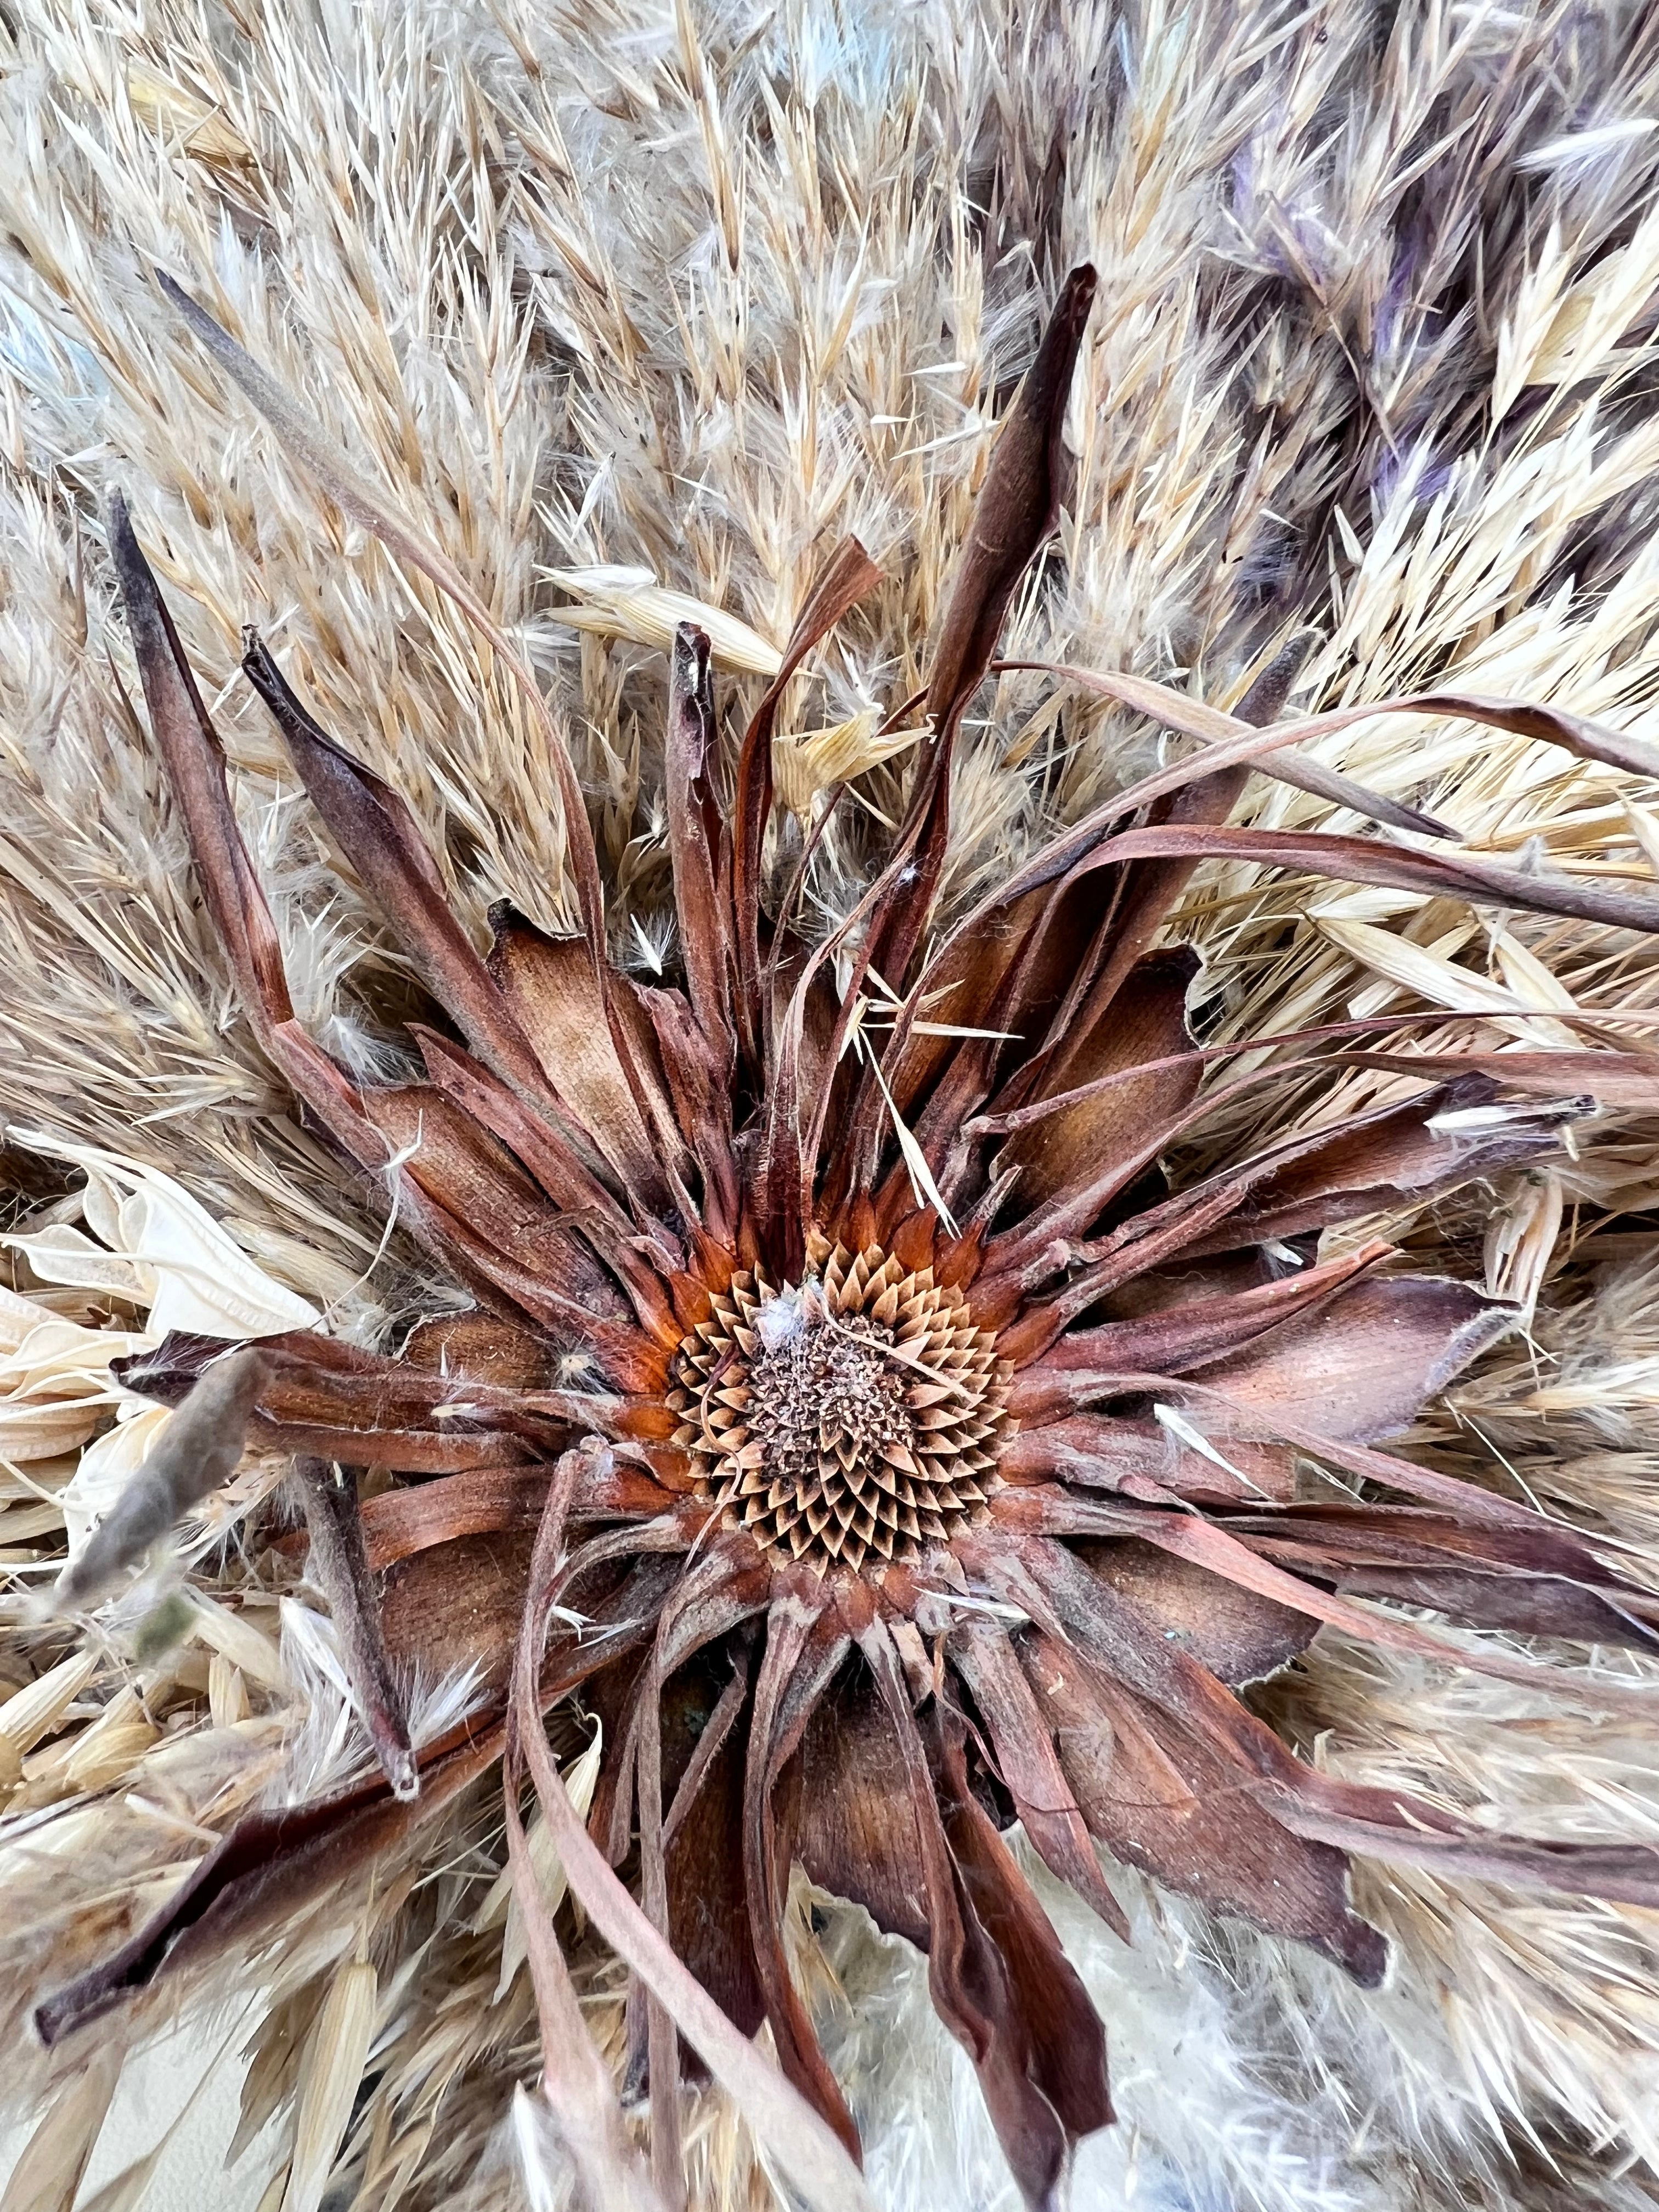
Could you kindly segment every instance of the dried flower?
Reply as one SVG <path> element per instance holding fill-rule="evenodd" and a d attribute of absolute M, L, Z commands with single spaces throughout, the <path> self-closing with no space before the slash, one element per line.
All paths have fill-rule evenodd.
<path fill-rule="evenodd" d="M 774 723 L 788 680 L 877 579 L 855 542 L 828 558 L 750 724 L 726 792 L 704 632 L 675 630 L 667 732 L 668 832 L 684 986 L 640 987 L 607 959 L 599 867 L 579 806 L 567 818 L 586 934 L 561 943 L 504 909 L 480 958 L 403 800 L 319 729 L 256 637 L 245 657 L 316 810 L 452 1028 L 410 1026 L 424 1079 L 378 1085 L 349 1076 L 295 1021 L 273 926 L 230 806 L 220 746 L 118 498 L 109 533 L 154 731 L 188 829 L 199 884 L 263 1045 L 311 1115 L 477 1303 L 382 1356 L 302 1328 L 266 1337 L 229 1390 L 210 1342 L 179 1334 L 121 1363 L 129 1386 L 264 1437 L 305 1456 L 313 1529 L 386 1779 L 303 1808 L 247 1813 L 129 1946 L 40 2008 L 48 2039 L 269 1926 L 432 1815 L 506 1752 L 509 1836 L 551 2090 L 574 2156 L 605 2202 L 650 2201 L 577 2020 L 543 1893 L 548 1860 L 638 1978 L 634 2060 L 649 2073 L 656 2191 L 677 2191 L 678 2042 L 687 2039 L 809 2197 L 854 2203 L 857 2131 L 790 1973 L 781 1926 L 791 1863 L 927 1949 L 934 2005 L 967 2049 L 1027 2203 L 1053 2203 L 1078 2140 L 1110 2120 L 1103 2029 L 1003 1835 L 1017 1818 L 1044 1863 L 1122 1929 L 1094 1845 L 1376 1983 L 1386 1946 L 1349 1899 L 1348 1853 L 1656 1905 L 1659 1861 L 1649 1850 L 1494 1836 L 1425 1802 L 1339 1780 L 1301 1761 L 1237 1693 L 1296 1658 L 1323 1622 L 1419 1654 L 1448 1647 L 1388 1598 L 1462 1622 L 1651 1648 L 1654 1601 L 1536 1513 L 1375 1448 L 1515 1321 L 1517 1309 L 1458 1282 L 1414 1274 L 1380 1241 L 1321 1259 L 1322 1230 L 1543 1155 L 1581 1090 L 1651 1079 L 1645 1062 L 1608 1051 L 1358 1058 L 1420 1073 L 1419 1095 L 1169 1187 L 1159 1159 L 1218 1103 L 1186 1023 L 1194 957 L 1157 939 L 1197 862 L 1221 855 L 1653 929 L 1650 899 L 1413 845 L 1224 826 L 1251 767 L 1334 721 L 1275 725 L 1297 657 L 1280 658 L 1231 719 L 1130 679 L 1062 670 L 1184 728 L 1200 747 L 1060 836 L 945 927 L 936 915 L 957 735 L 1022 576 L 1054 526 L 1066 470 L 1061 428 L 1095 281 L 1073 271 L 993 454 L 935 651 L 908 808 L 866 896 L 817 942 L 799 934 L 766 869 Z M 473 1657 L 494 1705 L 411 1754 L 369 1577 L 396 1559 L 407 1657 Z M 459 580 L 353 479 L 222 331 L 190 310 L 216 355 L 343 503 L 477 613 Z M 1456 714 L 1627 765 L 1628 744 L 1551 711 L 1445 693 L 1366 712 Z M 550 1762 L 543 1716 L 577 1692 L 602 1725 L 603 1759 L 585 1826 Z M 534 1776 L 545 1826 L 538 1861 L 518 1822 L 520 1765 Z M 327 1464 L 404 1478 L 360 1505 Z M 349 1966 L 353 2033 L 366 2047 L 374 1969 Z M 1531 1682 L 1537 1662 L 1484 1647 L 1467 1663 Z M 793 2100 L 744 2043 L 766 2021 Z M 577 1388 L 561 1363 L 577 1352 L 602 1382 Z M 480 1534 L 501 1544 L 476 1590 Z"/>

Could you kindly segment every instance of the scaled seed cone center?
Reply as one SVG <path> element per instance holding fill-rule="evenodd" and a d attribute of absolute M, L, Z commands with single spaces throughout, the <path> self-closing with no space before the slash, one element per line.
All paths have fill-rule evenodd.
<path fill-rule="evenodd" d="M 683 1419 L 675 1440 L 699 1459 L 703 1492 L 728 1506 L 731 1521 L 788 1559 L 852 1570 L 913 1557 L 951 1537 L 980 1515 L 997 1483 L 996 1456 L 1013 1426 L 1004 1408 L 1008 1369 L 996 1359 L 994 1332 L 975 1326 L 963 1296 L 872 1244 L 857 1255 L 822 1242 L 812 1256 L 820 1272 L 777 1291 L 761 1270 L 739 1273 L 678 1352 L 670 1405 Z"/>

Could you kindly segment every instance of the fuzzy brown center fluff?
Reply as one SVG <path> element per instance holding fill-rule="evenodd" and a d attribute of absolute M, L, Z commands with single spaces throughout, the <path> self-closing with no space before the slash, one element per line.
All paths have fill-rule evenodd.
<path fill-rule="evenodd" d="M 785 687 L 881 578 L 855 538 L 828 550 L 769 687 L 726 743 L 703 632 L 675 634 L 663 738 L 678 967 L 647 988 L 612 962 L 605 883 L 579 781 L 532 678 L 490 627 L 559 775 L 582 933 L 557 940 L 501 908 L 487 957 L 449 908 L 441 872 L 406 800 L 321 731 L 257 637 L 244 660 L 318 812 L 431 1004 L 405 1026 L 405 1078 L 380 1082 L 336 1061 L 300 1020 L 203 694 L 118 497 L 109 535 L 152 727 L 190 840 L 197 883 L 260 1049 L 331 1146 L 476 1301 L 384 1352 L 301 1330 L 224 1359 L 219 1341 L 176 1336 L 124 1364 L 127 1383 L 181 1408 L 173 1452 L 105 1523 L 100 1564 L 137 1555 L 242 1421 L 294 1450 L 313 1550 L 385 1779 L 309 1805 L 249 1811 L 127 1947 L 39 2008 L 48 2039 L 216 1952 L 250 1953 L 505 1762 L 502 1808 L 537 1987 L 550 2094 L 586 2106 L 593 2202 L 639 2202 L 609 2075 L 580 2060 L 583 2031 L 518 1811 L 526 1765 L 574 1896 L 637 1977 L 635 2080 L 649 2078 L 658 2198 L 678 2197 L 680 2036 L 732 2091 L 787 2175 L 849 2174 L 859 2133 L 794 1979 L 782 1929 L 794 1868 L 927 1951 L 933 2002 L 968 2051 L 1026 2203 L 1054 2204 L 1078 2141 L 1109 2120 L 1103 2028 L 1004 1831 L 1018 1820 L 1042 1861 L 1127 1937 L 1097 1845 L 1212 1908 L 1311 1946 L 1374 1985 L 1386 1947 L 1349 1898 L 1347 1854 L 1659 1905 L 1659 1859 L 1638 1848 L 1529 1843 L 1308 1765 L 1237 1692 L 1295 1659 L 1322 1623 L 1444 1662 L 1446 1647 L 1382 1597 L 1474 1626 L 1654 1649 L 1653 1604 L 1559 1522 L 1376 1448 L 1518 1316 L 1469 1284 L 1425 1276 L 1387 1242 L 1321 1234 L 1534 1158 L 1557 1143 L 1567 1053 L 1362 1054 L 1418 1079 L 1393 1103 L 1229 1158 L 1181 1188 L 1168 1166 L 1216 1097 L 1278 1075 L 1194 1047 L 1186 1018 L 1197 958 L 1159 936 L 1194 867 L 1221 857 L 1643 928 L 1652 903 L 1611 886 L 1381 840 L 1237 830 L 1227 821 L 1300 663 L 1294 636 L 1265 654 L 1235 718 L 1024 857 L 966 913 L 939 915 L 956 744 L 1017 587 L 1056 522 L 1065 471 L 1061 428 L 1095 280 L 1074 270 L 996 444 L 937 634 L 909 802 L 854 914 L 825 925 L 773 854 L 772 744 Z M 192 331 L 352 514 L 406 550 L 411 542 L 227 334 L 174 289 Z M 447 1735 L 412 1745 L 397 1662 L 471 1669 L 486 1700 Z M 605 1759 L 586 1825 L 553 1767 L 545 1716 L 575 1697 L 600 1725 Z M 1540 709 L 1458 697 L 1455 711 L 1610 758 L 1621 741 Z M 1495 1638 L 1468 1647 L 1468 1664 L 1534 1684 L 1536 1667 Z M 1354 1039 L 1358 1024 L 1279 1041 L 1295 1065 Z M 418 545 L 427 574 L 485 623 L 465 580 Z M 765 2025 L 787 2090 L 757 2051 Z"/>
<path fill-rule="evenodd" d="M 856 1255 L 818 1240 L 823 1273 L 776 1292 L 762 1270 L 739 1273 L 678 1352 L 670 1407 L 684 1417 L 673 1438 L 707 1468 L 703 1486 L 763 1546 L 819 1570 L 915 1558 L 927 1542 L 945 1542 L 979 1516 L 994 1484 L 998 1446 L 1009 1427 L 1005 1390 L 1011 1370 L 996 1360 L 994 1331 L 976 1328 L 963 1294 L 873 1243 Z"/>

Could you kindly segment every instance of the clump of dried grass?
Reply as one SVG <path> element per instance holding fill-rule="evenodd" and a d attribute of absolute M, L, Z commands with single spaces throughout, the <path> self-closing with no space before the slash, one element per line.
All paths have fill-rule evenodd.
<path fill-rule="evenodd" d="M 315 836 L 234 672 L 241 623 L 277 641 L 318 710 L 396 782 L 429 832 L 463 912 L 507 897 L 558 927 L 574 915 L 553 763 L 499 656 L 324 496 L 229 394 L 167 308 L 149 276 L 158 263 L 193 285 L 441 547 L 546 680 L 598 825 L 618 951 L 648 968 L 666 951 L 661 636 L 689 599 L 743 701 L 831 533 L 856 531 L 889 580 L 840 639 L 821 678 L 796 685 L 776 751 L 784 852 L 799 850 L 831 788 L 851 781 L 813 850 L 809 915 L 842 913 L 902 806 L 909 734 L 878 735 L 871 702 L 905 697 L 1050 274 L 1086 252 L 1103 276 L 1073 408 L 1077 472 L 1054 559 L 1015 611 L 1009 658 L 1127 669 L 1229 705 L 1291 629 L 1318 638 L 1296 702 L 1310 712 L 1428 687 L 1549 700 L 1656 738 L 1652 336 L 1659 252 L 1659 39 L 1648 10 L 32 5 L 22 13 L 0 104 L 9 184 L 1 339 L 0 1114 L 164 1173 L 228 1234 L 207 1267 L 227 1337 L 248 1332 L 232 1293 L 258 1277 L 374 1339 L 431 1302 L 408 1249 L 381 1231 L 289 1115 L 241 1025 L 132 704 L 92 517 L 118 466 L 235 753 L 237 801 L 283 932 L 300 1012 L 368 1061 L 404 984 L 362 904 L 321 897 Z M 363 1753 L 326 1656 L 327 1623 L 283 1634 L 292 1556 L 248 1519 L 282 1471 L 257 1463 L 187 1546 L 185 1613 L 158 1587 L 82 1644 L 24 1603 L 140 1423 L 109 1425 L 109 1359 L 166 1325 L 167 1275 L 95 1171 L 89 1200 L 10 1148 L 13 1291 L 0 1310 L 0 1895 L 6 1905 L 5 2019 L 44 1981 L 105 1948 L 176 1885 L 237 1809 Z M 1504 2155 L 1562 2134 L 1654 2160 L 1656 1959 L 1639 1912 L 1528 1902 L 1392 1875 L 1366 1906 L 1396 1934 L 1397 1986 L 1379 2002 L 1236 1934 L 1149 1919 L 1163 1981 L 1076 1936 L 1134 2049 L 1188 2020 L 1217 2054 L 1191 2095 L 1138 2085 L 1120 2057 L 1121 2103 L 1146 2113 L 1115 2182 L 1184 2170 L 1262 2203 L 1547 2202 L 1541 2170 Z M 251 2138 L 285 2111 L 289 2201 L 317 2203 L 331 2163 L 367 2206 L 500 2203 L 520 2185 L 501 2137 L 507 2084 L 534 2069 L 533 2007 L 477 1920 L 503 1863 L 499 1801 L 461 1808 L 419 1865 L 396 1869 L 258 1968 L 268 2002 L 244 2096 Z M 1622 1547 L 1627 1571 L 1659 1577 L 1655 1454 L 1644 1444 L 1659 1374 L 1646 1215 L 1659 1202 L 1659 1133 L 1638 1106 L 1578 1125 L 1538 1179 L 1390 1230 L 1534 1308 L 1527 1334 L 1427 1424 L 1420 1446 Z M 1201 872 L 1177 921 L 1206 958 L 1206 1034 L 1218 1043 L 1322 1021 L 1416 1012 L 1415 1045 L 1644 1039 L 1659 1011 L 1652 944 L 1598 927 L 1216 864 Z M 1544 1829 L 1573 1790 L 1651 1832 L 1652 1747 L 1555 1700 L 1326 1638 L 1275 1697 L 1283 1723 L 1346 1771 L 1425 1789 L 1449 1759 L 1467 1803 Z M 1627 773 L 1455 721 L 1378 720 L 1318 740 L 1314 760 L 1451 826 L 1474 855 L 1618 881 L 1659 874 L 1659 791 Z M 964 902 L 1016 857 L 1147 766 L 1160 742 L 1121 707 L 1011 672 L 984 699 L 957 767 L 946 896 Z M 922 2203 L 946 2152 L 988 2192 L 960 2100 L 921 2114 L 886 2049 L 845 2052 L 898 2200 Z M 1216 1117 L 1212 1151 L 1395 1093 L 1388 1069 L 1293 1073 Z M 58 2091 L 14 2187 L 56 2189 L 64 2203 L 100 2124 L 121 2056 Z M 770 2187 L 727 2109 L 709 2098 L 686 2132 L 699 2203 L 759 2205 Z M 1257 780 L 1241 817 L 1353 827 L 1328 799 Z M 596 1946 L 577 1953 L 578 1986 L 622 2049 L 621 2000 Z M 825 1937 L 843 1973 L 871 1966 L 842 1918 Z"/>

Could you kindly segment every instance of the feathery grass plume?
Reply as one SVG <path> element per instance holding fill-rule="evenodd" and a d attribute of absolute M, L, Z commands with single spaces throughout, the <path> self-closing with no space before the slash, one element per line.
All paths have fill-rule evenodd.
<path fill-rule="evenodd" d="M 528 2191 L 699 2203 L 1055 2200 L 1139 2183 L 1274 2203 L 1543 2203 L 1548 2160 L 1597 2202 L 1652 2142 L 1655 1574 L 1646 1329 L 1656 998 L 1651 544 L 1654 37 L 1639 14 L 1265 7 L 639 11 L 173 9 L 136 29 L 98 4 L 40 0 L 0 93 L 8 143 L 3 1091 L 15 1202 L 1 1520 L 18 1594 L 0 1654 L 5 2017 L 39 2019 L 21 2087 L 37 2099 L 186 2002 L 260 1991 L 240 2139 L 276 2118 L 295 2199 L 496 2207 Z M 149 1491 L 187 1504 L 193 1419 L 226 1373 L 258 1383 L 243 1468 L 189 1510 L 171 1597 L 141 1577 L 74 1631 L 32 1603 L 70 1547 L 84 1580 Z M 1146 2059 L 1204 2021 L 1202 2085 Z M 940 2027 L 878 2035 L 924 1977 Z"/>

